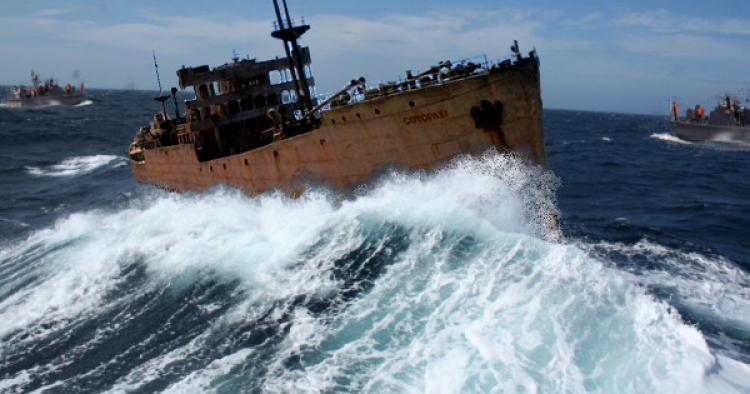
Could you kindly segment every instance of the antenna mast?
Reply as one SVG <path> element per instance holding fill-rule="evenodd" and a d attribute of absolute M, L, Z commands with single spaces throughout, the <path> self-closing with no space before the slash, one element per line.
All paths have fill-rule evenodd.
<path fill-rule="evenodd" d="M 154 63 L 157 80 L 158 85 L 159 89 L 159 93 L 161 96 L 162 90 L 159 73 L 157 61 L 154 48 L 153 50 L 152 48 L 152 52 Z"/>
<path fill-rule="evenodd" d="M 162 95 L 162 90 L 159 73 L 158 69 L 158 65 L 156 60 L 155 51 L 156 50 L 152 49 L 152 52 L 156 74 L 159 90 L 159 97 L 153 99 L 157 101 L 161 102 L 164 115 L 166 119 L 166 113 L 165 100 L 169 98 L 169 96 L 167 95 Z"/>
<path fill-rule="evenodd" d="M 299 97 L 302 101 L 303 107 L 308 113 L 312 108 L 312 100 L 303 65 L 301 51 L 297 41 L 306 31 L 310 29 L 309 25 L 303 24 L 299 26 L 293 26 L 287 7 L 286 0 L 282 0 L 284 11 L 284 15 L 282 15 L 279 5 L 278 0 L 274 0 L 274 5 L 279 29 L 271 33 L 273 37 L 283 40 L 286 53 L 288 59 L 293 81 Z"/>

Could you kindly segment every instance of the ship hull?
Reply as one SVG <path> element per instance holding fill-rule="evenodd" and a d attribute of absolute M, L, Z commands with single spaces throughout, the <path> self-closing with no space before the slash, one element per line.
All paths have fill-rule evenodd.
<path fill-rule="evenodd" d="M 250 151 L 201 162 L 192 143 L 143 150 L 142 160 L 130 160 L 136 182 L 154 185 L 174 191 L 201 191 L 219 184 L 226 184 L 252 194 L 280 188 L 297 194 L 312 182 L 339 189 L 352 189 L 370 180 L 388 168 L 429 169 L 448 161 L 458 154 L 477 154 L 490 147 L 524 152 L 536 163 L 547 165 L 544 144 L 538 61 L 500 72 L 481 74 L 464 79 L 400 93 L 394 96 L 369 99 L 353 105 L 337 107 L 322 113 L 320 127 L 307 133 L 272 143 Z M 482 127 L 476 120 L 482 101 L 501 104 L 502 115 L 497 128 Z"/>
<path fill-rule="evenodd" d="M 83 102 L 85 98 L 85 94 L 81 93 L 82 94 L 73 93 L 75 94 L 52 95 L 48 96 L 39 96 L 31 98 L 13 98 L 7 99 L 6 104 L 8 107 L 15 108 L 35 108 L 61 105 L 64 106 L 72 106 L 77 105 Z"/>
<path fill-rule="evenodd" d="M 750 126 L 728 126 L 704 124 L 677 122 L 672 121 L 671 124 L 672 130 L 675 136 L 683 140 L 696 142 L 707 141 L 738 141 L 750 143 Z"/>

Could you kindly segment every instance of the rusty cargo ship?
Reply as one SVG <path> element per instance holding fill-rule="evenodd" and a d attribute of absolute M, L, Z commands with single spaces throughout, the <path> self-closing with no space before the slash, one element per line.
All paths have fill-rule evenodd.
<path fill-rule="evenodd" d="M 148 125 L 139 130 L 128 150 L 136 181 L 175 191 L 201 191 L 223 183 L 253 195 L 277 188 L 298 195 L 311 181 L 340 190 L 352 190 L 388 168 L 429 169 L 448 161 L 458 154 L 478 154 L 493 146 L 499 151 L 521 151 L 537 164 L 546 165 L 542 120 L 539 61 L 535 50 L 523 56 L 516 41 L 512 45 L 510 58 L 500 61 L 444 61 L 421 72 L 407 71 L 405 79 L 369 87 L 361 76 L 340 91 L 325 98 L 316 95 L 309 48 L 300 46 L 297 41 L 311 27 L 303 22 L 297 26 L 292 21 L 285 1 L 273 0 L 276 18 L 271 36 L 283 41 L 286 56 L 264 61 L 234 58 L 230 63 L 211 69 L 207 66 L 185 67 L 177 71 L 180 89 L 193 88 L 196 98 L 183 102 L 184 115 L 180 115 L 174 88 L 171 95 L 159 96 L 163 108 Z M 174 100 L 174 117 L 169 114 L 165 102 Z"/>

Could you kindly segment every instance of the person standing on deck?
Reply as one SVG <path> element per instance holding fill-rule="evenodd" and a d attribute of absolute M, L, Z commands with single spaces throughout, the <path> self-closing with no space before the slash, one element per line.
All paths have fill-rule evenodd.
<path fill-rule="evenodd" d="M 702 123 L 704 111 L 702 106 L 700 105 L 696 105 L 695 112 L 696 118 L 698 122 L 698 123 Z"/>

